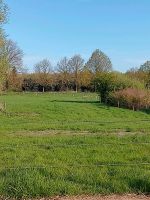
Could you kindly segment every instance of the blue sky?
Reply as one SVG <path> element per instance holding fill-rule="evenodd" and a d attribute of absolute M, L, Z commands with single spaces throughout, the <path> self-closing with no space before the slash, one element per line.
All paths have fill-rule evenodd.
<path fill-rule="evenodd" d="M 5 27 L 8 37 L 16 41 L 23 50 L 25 55 L 24 58 L 24 63 L 31 71 L 34 64 L 44 58 L 49 58 L 54 66 L 57 62 L 57 61 L 64 56 L 70 57 L 71 55 L 80 53 L 85 60 L 89 58 L 93 50 L 98 48 L 104 52 L 110 57 L 113 64 L 113 69 L 121 71 L 125 71 L 131 67 L 136 67 L 138 66 L 147 60 L 150 60 L 150 0 L 5 0 L 10 8 L 10 17 L 9 22 Z"/>

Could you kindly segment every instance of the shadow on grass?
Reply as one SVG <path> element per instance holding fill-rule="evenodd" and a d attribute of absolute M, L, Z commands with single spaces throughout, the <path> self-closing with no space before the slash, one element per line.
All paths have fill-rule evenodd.
<path fill-rule="evenodd" d="M 132 178 L 134 179 L 130 180 L 129 185 L 132 190 L 133 191 L 137 193 L 150 194 L 150 180 L 147 178 L 143 179 L 145 178 Z"/>
<path fill-rule="evenodd" d="M 53 100 L 49 102 L 67 103 L 74 103 L 79 104 L 77 103 L 82 104 L 90 104 L 95 105 L 95 106 L 105 110 L 110 110 L 110 108 L 118 108 L 117 106 L 112 106 L 107 104 L 107 105 L 103 103 L 101 103 L 98 101 L 86 101 L 82 100 L 84 101 L 80 100 Z M 140 112 L 138 111 L 143 112 L 147 114 L 150 114 L 150 109 L 142 109 L 144 110 L 134 111 L 135 112 Z M 121 107 L 123 108 L 119 108 L 120 109 L 130 110 L 131 112 L 131 109 L 125 108 Z"/>
<path fill-rule="evenodd" d="M 100 102 L 98 101 L 88 101 L 74 100 L 53 100 L 49 102 L 53 102 L 66 103 L 77 103 L 90 104 L 100 104 Z"/>
<path fill-rule="evenodd" d="M 80 100 L 53 100 L 49 102 L 63 103 L 68 103 L 83 104 L 91 104 L 95 106 L 100 108 L 101 109 L 105 110 L 109 110 L 111 106 L 107 105 L 103 103 L 101 103 L 98 101 L 86 101 L 82 100 L 84 101 Z"/>
<path fill-rule="evenodd" d="M 147 113 L 145 114 L 150 114 L 150 109 L 143 109 L 142 112 Z"/>

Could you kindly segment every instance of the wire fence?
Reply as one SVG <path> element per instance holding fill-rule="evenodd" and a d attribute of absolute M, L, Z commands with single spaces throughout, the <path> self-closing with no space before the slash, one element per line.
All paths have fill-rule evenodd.
<path fill-rule="evenodd" d="M 142 119 L 124 120 L 124 121 L 117 119 L 119 120 L 111 121 L 106 121 L 108 120 L 103 121 L 95 120 L 79 120 L 81 121 L 77 120 L 79 121 L 73 120 L 58 120 L 48 121 L 50 120 L 42 122 L 44 124 L 59 124 L 57 123 L 63 124 L 67 123 L 72 124 L 76 124 L 80 123 L 78 124 L 86 123 L 101 124 L 109 124 L 124 123 L 133 123 L 146 122 L 150 122 L 150 119 L 148 118 L 143 119 L 141 120 Z M 19 113 L 6 113 L 11 116 L 12 114 L 12 116 L 15 115 L 19 115 Z M 35 124 L 38 122 L 32 122 L 32 124 L 36 123 Z M 28 122 L 23 122 L 26 123 L 30 123 Z M 26 115 L 28 114 L 30 113 L 26 113 Z"/>
<path fill-rule="evenodd" d="M 104 167 L 127 167 L 144 166 L 150 166 L 150 162 L 137 162 L 131 163 L 133 162 L 130 162 L 126 163 L 109 163 L 91 164 L 69 164 L 65 163 L 65 165 L 50 165 L 46 164 L 45 166 L 37 166 L 39 165 L 33 166 L 22 166 L 4 167 L 5 166 L 0 167 L 0 170 L 16 170 L 35 169 L 39 169 L 56 168 L 54 169 L 61 168 L 87 168 Z M 150 145 L 150 142 L 128 142 L 126 143 L 107 143 L 89 144 L 85 144 L 87 143 L 81 144 L 63 144 L 55 145 L 49 144 L 51 145 L 46 144 L 42 144 L 20 145 L 2 146 L 0 146 L 1 149 L 1 147 L 14 148 L 21 148 L 36 147 L 52 147 L 56 148 L 75 147 L 92 147 L 102 145 Z"/>
<path fill-rule="evenodd" d="M 77 144 L 29 144 L 31 145 L 27 144 L 13 145 L 0 145 L 0 150 L 1 150 L 9 148 L 22 148 L 37 147 L 55 148 L 62 148 L 77 147 L 91 147 L 96 146 L 111 145 L 121 146 L 128 145 L 150 145 L 150 142 L 131 142 L 117 143 L 113 143 L 110 142 L 106 143 L 95 143 L 91 144 L 87 143 Z"/>
<path fill-rule="evenodd" d="M 3 150 L 11 148 L 18 148 L 18 149 L 22 148 L 27 149 L 25 148 L 36 147 L 42 148 L 43 147 L 50 149 L 51 148 L 67 148 L 86 147 L 91 147 L 107 145 L 114 145 L 118 146 L 129 145 L 139 145 L 137 146 L 144 145 L 150 145 L 150 142 L 140 142 L 137 141 L 133 142 L 105 142 L 93 143 L 69 144 L 37 144 L 33 143 L 29 144 L 16 144 L 6 145 L 0 144 L 0 151 Z M 59 165 L 55 165 L 37 166 L 39 165 L 33 166 L 24 166 L 18 167 L 20 166 L 8 167 L 3 167 L 5 166 L 0 167 L 1 170 L 15 170 L 20 169 L 18 170 L 31 169 L 37 169 L 56 168 L 70 168 L 68 167 L 75 168 L 85 168 L 104 167 L 124 167 L 131 166 L 129 167 L 140 166 L 150 166 L 150 162 L 141 162 L 136 163 L 110 163 L 92 164 L 73 164 Z M 129 121 L 106 121 L 95 121 L 95 123 L 118 123 L 123 123 L 132 122 L 136 123 L 141 122 L 150 122 L 149 118 L 144 120 L 136 120 L 136 122 L 131 120 Z M 92 124 L 92 121 L 82 121 L 87 123 L 91 122 Z"/>
<path fill-rule="evenodd" d="M 33 166 L 23 166 L 19 167 L 21 166 L 15 167 L 17 166 L 13 167 L 0 167 L 0 170 L 21 170 L 30 169 L 28 170 L 33 169 L 51 169 L 49 168 L 53 169 L 56 168 L 54 169 L 61 168 L 59 169 L 72 168 L 92 168 L 92 169 L 96 167 L 98 168 L 101 167 L 127 167 L 144 166 L 150 166 L 150 162 L 144 163 L 113 163 L 97 164 L 74 164 L 58 165 L 54 165 L 38 166 L 39 165 Z"/>

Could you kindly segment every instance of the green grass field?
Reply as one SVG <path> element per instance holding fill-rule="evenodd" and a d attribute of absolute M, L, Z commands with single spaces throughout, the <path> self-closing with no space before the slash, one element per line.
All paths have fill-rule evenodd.
<path fill-rule="evenodd" d="M 92 94 L 86 93 L 81 94 L 69 93 L 70 94 L 62 93 L 40 94 L 31 94 L 33 93 L 25 94 L 16 94 L 4 95 L 0 97 L 1 101 L 5 101 L 7 104 L 7 110 L 6 114 L 0 114 L 0 132 L 3 133 L 17 132 L 28 131 L 34 131 L 57 130 L 89 131 L 92 132 L 103 132 L 138 131 L 142 131 L 146 132 L 150 130 L 150 115 L 146 113 L 142 112 L 135 112 L 124 109 L 120 109 L 109 107 L 102 105 L 98 102 L 98 98 L 96 94 Z"/>
<path fill-rule="evenodd" d="M 0 114 L 0 195 L 3 196 L 20 198 L 23 197 L 37 197 L 61 195 L 91 194 L 130 193 L 141 193 L 150 194 L 150 114 L 143 112 L 135 112 L 128 110 L 109 107 L 99 104 L 97 94 L 83 93 L 76 94 L 74 93 L 51 93 L 43 94 L 29 93 L 13 94 L 0 95 L 0 102 L 5 101 L 7 106 L 6 112 Z"/>

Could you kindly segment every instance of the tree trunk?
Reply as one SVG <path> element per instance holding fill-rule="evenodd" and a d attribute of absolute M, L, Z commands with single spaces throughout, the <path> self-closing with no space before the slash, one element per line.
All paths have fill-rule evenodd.
<path fill-rule="evenodd" d="M 120 102 L 118 100 L 118 109 L 120 106 Z"/>
<path fill-rule="evenodd" d="M 45 91 L 45 89 L 43 85 L 43 94 Z"/>
<path fill-rule="evenodd" d="M 78 86 L 76 81 L 76 94 L 78 91 Z"/>
<path fill-rule="evenodd" d="M 132 108 L 134 112 L 135 110 L 135 106 L 133 104 Z"/>
<path fill-rule="evenodd" d="M 76 94 L 78 91 L 78 71 L 76 69 L 75 78 L 75 84 L 76 86 L 75 85 L 76 89 Z"/>

